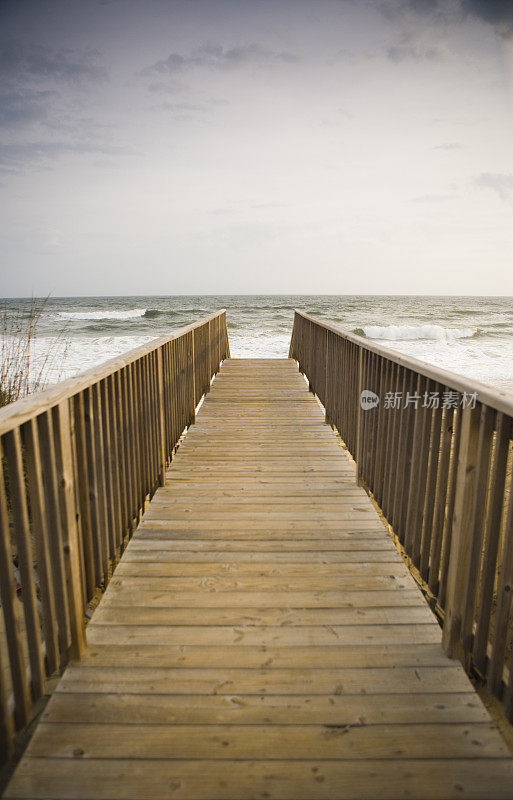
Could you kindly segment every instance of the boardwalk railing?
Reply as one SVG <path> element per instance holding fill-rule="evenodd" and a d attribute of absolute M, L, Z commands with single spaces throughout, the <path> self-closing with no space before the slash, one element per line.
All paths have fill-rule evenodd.
<path fill-rule="evenodd" d="M 196 405 L 209 389 L 211 379 L 229 353 L 225 311 L 220 311 L 167 337 L 160 338 L 74 378 L 8 406 L 0 411 L 0 755 L 10 756 L 15 731 L 24 727 L 31 718 L 32 704 L 44 694 L 47 677 L 64 668 L 70 657 L 79 657 L 85 646 L 84 613 L 97 588 L 105 584 L 124 546 L 138 522 L 148 499 L 165 479 L 165 470 L 184 429 L 194 422 Z"/>
<path fill-rule="evenodd" d="M 336 427 L 356 462 L 359 480 L 367 486 L 431 594 L 444 621 L 443 641 L 446 652 L 461 659 L 467 670 L 479 673 L 494 694 L 504 700 L 509 718 L 513 720 L 513 679 L 512 656 L 513 622 L 513 547 L 512 438 L 513 401 L 504 393 L 406 356 L 296 311 L 290 353 L 324 406 L 327 420 Z"/>

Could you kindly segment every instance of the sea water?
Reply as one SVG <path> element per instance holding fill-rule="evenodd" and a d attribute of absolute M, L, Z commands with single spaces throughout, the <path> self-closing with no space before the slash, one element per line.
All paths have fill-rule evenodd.
<path fill-rule="evenodd" d="M 221 308 L 226 308 L 231 353 L 232 357 L 287 357 L 295 308 L 386 346 L 474 379 L 497 384 L 513 384 L 513 298 L 499 297 L 354 296 L 166 296 L 49 298 L 38 325 L 34 346 L 34 361 L 40 362 L 54 343 L 56 334 L 63 330 L 68 346 L 65 354 L 55 347 L 49 374 L 50 381 L 72 376 L 150 340 L 170 333 Z M 28 311 L 29 300 L 7 299 L 1 303 L 9 312 Z"/>

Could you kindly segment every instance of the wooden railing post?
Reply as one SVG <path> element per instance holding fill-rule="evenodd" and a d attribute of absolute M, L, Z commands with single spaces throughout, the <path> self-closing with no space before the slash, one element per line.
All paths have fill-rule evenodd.
<path fill-rule="evenodd" d="M 165 402 L 163 362 L 163 357 L 162 348 L 157 349 L 157 369 L 158 391 L 158 436 L 159 450 L 158 454 L 159 462 L 159 482 L 160 486 L 165 485 L 167 455 L 166 450 L 166 437 L 165 410 L 164 406 Z"/>
<path fill-rule="evenodd" d="M 187 426 L 195 425 L 195 411 L 197 403 L 196 394 L 196 369 L 195 346 L 195 340 L 194 331 L 191 334 L 191 370 L 190 368 L 191 376 L 191 382 L 190 393 L 192 400 L 191 416 Z"/>
<path fill-rule="evenodd" d="M 211 336 L 212 323 L 213 322 L 209 321 L 206 326 L 206 351 L 204 357 L 206 362 L 205 367 L 207 367 L 206 372 L 208 375 L 208 379 L 206 380 L 204 389 L 206 395 L 210 390 L 210 381 L 212 377 L 211 362 Z"/>
<path fill-rule="evenodd" d="M 5 678 L 6 674 L 2 661 L 3 653 L 0 653 L 0 751 L 3 755 L 3 759 L 7 760 L 11 758 L 13 753 L 13 744 L 14 730 L 13 719 L 9 705 Z"/>
<path fill-rule="evenodd" d="M 228 333 L 227 328 L 226 311 L 223 311 L 222 316 L 223 338 L 224 343 L 222 360 L 230 358 L 230 351 Z"/>
<path fill-rule="evenodd" d="M 4 486 L 3 473 L 0 471 L 0 595 L 4 618 L 6 640 L 10 665 L 12 688 L 14 696 L 14 719 L 17 730 L 21 728 L 29 721 L 31 700 L 29 687 L 26 678 L 19 605 L 16 595 L 16 586 L 12 560 L 9 521 L 6 494 Z M 9 710 L 7 705 L 4 710 L 6 731 L 10 726 L 9 721 Z M 3 459 L 3 452 L 0 444 L 0 465 Z"/>
<path fill-rule="evenodd" d="M 74 481 L 69 408 L 69 400 L 65 399 L 54 409 L 57 417 L 55 426 L 56 440 L 57 471 L 60 493 L 63 539 L 63 551 L 69 609 L 71 637 L 71 658 L 79 659 L 86 647 L 86 641 L 84 621 L 84 606 L 80 573 L 80 563 L 78 530 L 75 506 Z"/>
<path fill-rule="evenodd" d="M 362 453 L 362 409 L 360 400 L 363 389 L 363 348 L 359 347 L 358 354 L 358 363 L 356 388 L 356 397 L 353 402 L 356 402 L 356 455 L 355 459 L 356 465 L 356 479 L 359 486 L 362 482 L 362 477 L 360 473 Z"/>
<path fill-rule="evenodd" d="M 38 698 L 44 692 L 45 680 L 41 633 L 37 604 L 36 588 L 33 569 L 34 559 L 30 531 L 28 507 L 25 488 L 25 479 L 20 430 L 17 428 L 5 435 L 5 453 L 8 466 L 10 482 L 10 493 L 19 567 L 23 596 L 23 604 L 31 678 L 32 695 Z"/>
<path fill-rule="evenodd" d="M 462 623 L 465 611 L 464 604 L 467 591 L 472 545 L 471 538 L 473 527 L 474 498 L 476 487 L 480 414 L 480 407 L 473 408 L 467 407 L 462 409 L 461 434 L 457 465 L 454 508 L 452 523 L 452 531 L 442 644 L 449 657 L 463 659 L 464 655 L 461 640 Z"/>
<path fill-rule="evenodd" d="M 328 410 L 329 406 L 329 334 L 327 330 L 325 333 L 325 354 L 324 361 L 325 365 L 324 376 L 324 395 L 325 403 L 324 401 L 325 415 L 325 423 L 332 425 Z"/>

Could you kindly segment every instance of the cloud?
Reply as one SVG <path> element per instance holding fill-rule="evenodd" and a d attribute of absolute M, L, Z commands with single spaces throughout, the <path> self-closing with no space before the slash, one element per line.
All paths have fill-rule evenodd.
<path fill-rule="evenodd" d="M 214 98 L 207 98 L 196 102 L 176 101 L 166 101 L 152 107 L 157 111 L 167 115 L 178 121 L 186 121 L 196 119 L 208 120 L 218 107 L 229 105 L 226 100 Z"/>
<path fill-rule="evenodd" d="M 441 8 L 441 4 L 436 0 L 381 0 L 377 5 L 378 9 L 385 18 L 393 20 L 404 17 L 408 12 L 426 17 L 429 16 L 444 14 L 446 10 Z M 447 0 L 443 0 L 443 4 L 447 5 Z"/>
<path fill-rule="evenodd" d="M 57 93 L 52 91 L 31 91 L 19 89 L 19 90 L 4 91 L 0 93 L 0 127 L 15 128 L 36 122 L 41 122 L 47 119 L 49 103 L 57 96 Z"/>
<path fill-rule="evenodd" d="M 497 193 L 500 199 L 504 202 L 509 202 L 513 201 L 513 174 L 489 173 L 483 173 L 475 179 L 475 184 L 481 188 L 488 188 Z"/>
<path fill-rule="evenodd" d="M 409 5 L 412 10 L 422 13 L 429 13 L 437 9 L 438 4 L 438 0 L 409 0 Z"/>
<path fill-rule="evenodd" d="M 27 167 L 33 166 L 41 168 L 60 156 L 72 153 L 79 154 L 95 153 L 105 155 L 113 155 L 125 152 L 125 148 L 113 146 L 103 129 L 107 127 L 76 112 L 78 91 L 86 86 L 88 92 L 107 77 L 107 69 L 97 64 L 99 53 L 95 50 L 82 51 L 69 49 L 58 49 L 36 44 L 27 44 L 11 39 L 0 41 L 0 125 L 3 135 L 0 145 L 0 161 L 6 174 L 20 173 Z M 80 109 L 84 109 L 84 96 L 80 94 Z"/>
<path fill-rule="evenodd" d="M 103 80 L 107 77 L 106 68 L 95 63 L 99 53 L 95 50 L 81 52 L 70 49 L 61 49 L 57 50 L 43 45 L 33 44 L 28 45 L 16 40 L 8 40 L 0 43 L 0 78 L 20 81 L 48 79 L 61 80 L 73 82 L 97 82 Z"/>
<path fill-rule="evenodd" d="M 183 102 L 169 103 L 171 102 L 166 102 L 154 107 L 158 111 L 165 113 L 174 119 L 180 121 L 186 121 L 199 118 L 197 117 L 205 117 L 212 109 L 208 105 Z"/>
<path fill-rule="evenodd" d="M 422 61 L 432 61 L 440 59 L 442 55 L 441 51 L 438 48 L 434 47 L 423 48 L 417 45 L 397 45 L 389 48 L 387 52 L 387 57 L 392 61 L 399 63 L 407 60 Z"/>
<path fill-rule="evenodd" d="M 472 17 L 493 26 L 499 35 L 505 38 L 513 36 L 513 0 L 394 0 L 387 0 L 378 4 L 382 14 L 386 17 L 395 19 L 409 12 L 422 16 L 437 18 L 442 22 L 460 22 L 464 18 Z"/>
<path fill-rule="evenodd" d="M 173 74 L 189 68 L 198 67 L 207 67 L 215 69 L 230 69 L 250 64 L 289 63 L 299 61 L 297 56 L 291 53 L 283 51 L 275 51 L 257 43 L 252 43 L 227 49 L 216 43 L 206 43 L 186 56 L 176 52 L 171 53 L 166 59 L 158 61 L 154 64 L 144 69 L 140 74 L 144 75 L 161 74 Z"/>
<path fill-rule="evenodd" d="M 395 40 L 390 41 L 385 52 L 389 60 L 396 63 L 400 63 L 406 61 L 416 61 L 416 62 L 441 60 L 444 55 L 443 51 L 438 45 L 438 37 L 433 44 L 433 37 L 427 32 L 414 26 L 408 26 L 408 28 L 396 32 Z"/>
<path fill-rule="evenodd" d="M 148 91 L 155 94 L 173 95 L 177 95 L 183 92 L 186 87 L 182 84 L 176 82 L 171 84 L 165 83 L 161 81 L 154 81 L 148 85 Z"/>
<path fill-rule="evenodd" d="M 46 166 L 47 162 L 69 154 L 81 155 L 98 154 L 111 156 L 128 155 L 134 155 L 134 150 L 121 146 L 98 143 L 53 141 L 33 141 L 22 143 L 0 143 L 0 169 L 11 174 L 20 173 L 28 165 L 34 166 L 38 164 Z"/>
<path fill-rule="evenodd" d="M 461 0 L 461 7 L 464 14 L 473 16 L 494 26 L 499 34 L 505 38 L 513 36 L 513 4 L 512 0 Z"/>

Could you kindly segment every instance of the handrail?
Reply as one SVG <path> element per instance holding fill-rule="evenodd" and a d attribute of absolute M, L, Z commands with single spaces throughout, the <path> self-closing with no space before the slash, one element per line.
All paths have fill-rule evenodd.
<path fill-rule="evenodd" d="M 326 322 L 299 310 L 295 309 L 295 314 L 318 325 L 371 352 L 384 357 L 397 364 L 415 371 L 427 378 L 452 387 L 457 391 L 471 393 L 478 391 L 480 396 L 485 403 L 494 409 L 513 416 L 513 397 L 511 393 L 433 365 L 367 339 L 366 338 L 345 330 L 340 326 Z M 292 344 L 288 354 L 291 358 Z"/>
<path fill-rule="evenodd" d="M 513 631 L 513 500 L 512 473 L 513 401 L 507 393 L 414 359 L 296 310 L 289 356 L 295 359 L 325 408 L 327 420 L 337 429 L 356 462 L 358 480 L 368 488 L 436 603 L 437 609 L 444 621 L 443 646 L 450 656 L 460 658 L 468 672 L 479 673 L 493 693 L 504 701 L 508 717 L 513 721 L 513 669 L 508 649 Z"/>
<path fill-rule="evenodd" d="M 8 758 L 12 751 L 14 735 L 31 719 L 32 704 L 44 694 L 48 677 L 63 669 L 71 658 L 79 658 L 85 647 L 85 610 L 98 588 L 104 586 L 156 487 L 164 483 L 166 467 L 185 428 L 194 423 L 196 408 L 229 351 L 225 309 L 166 336 L 161 337 L 86 372 L 0 409 L 0 753 Z M 13 555 L 17 558 L 20 587 L 16 582 Z"/>
<path fill-rule="evenodd" d="M 113 372 L 127 366 L 164 345 L 189 333 L 199 326 L 205 325 L 214 320 L 221 314 L 227 314 L 224 309 L 203 318 L 192 324 L 178 329 L 169 335 L 153 339 L 146 343 L 104 362 L 99 366 L 91 368 L 75 376 L 59 382 L 42 391 L 32 394 L 0 409 L 0 435 L 17 426 L 66 398 L 70 397 L 109 375 Z"/>

